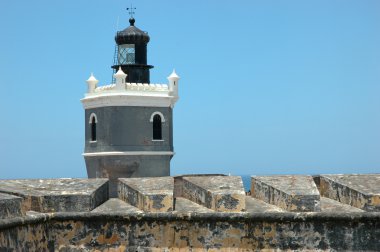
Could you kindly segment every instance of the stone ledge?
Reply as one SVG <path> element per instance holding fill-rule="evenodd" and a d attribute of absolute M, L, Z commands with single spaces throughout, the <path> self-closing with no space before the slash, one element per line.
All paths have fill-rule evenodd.
<path fill-rule="evenodd" d="M 149 212 L 164 212 L 173 211 L 174 207 L 173 190 L 174 192 L 174 181 L 173 177 L 156 177 L 152 178 L 119 178 L 118 191 L 118 197 L 124 201 L 144 211 Z"/>
<path fill-rule="evenodd" d="M 293 212 L 317 212 L 321 210 L 320 205 L 320 195 L 312 177 L 304 175 L 278 175 L 274 176 L 251 176 L 251 193 L 252 197 L 262 200 L 267 203 L 275 205 L 285 210 Z"/>
<path fill-rule="evenodd" d="M 246 211 L 250 213 L 268 213 L 285 212 L 285 210 L 281 208 L 274 205 L 270 204 L 258 199 L 248 196 L 246 196 Z"/>
<path fill-rule="evenodd" d="M 150 207 L 144 207 L 144 199 L 139 201 L 143 203 L 139 208 L 127 204 L 128 200 L 125 195 L 120 197 L 126 202 L 116 199 L 105 203 L 102 207 L 98 206 L 108 199 L 106 191 L 108 183 L 106 179 L 84 179 L 0 180 L 0 191 L 7 197 L 14 197 L 19 196 L 22 200 L 21 213 L 31 210 L 40 212 L 79 211 L 87 212 L 99 207 L 99 211 L 111 211 L 115 212 L 162 211 L 198 212 L 217 211 L 230 213 L 240 211 L 232 208 L 234 202 L 242 209 L 251 213 L 272 212 L 279 211 L 278 207 L 282 204 L 281 210 L 299 212 L 305 211 L 310 204 L 310 197 L 304 200 L 297 198 L 314 191 L 314 196 L 318 196 L 315 186 L 310 176 L 302 176 L 308 179 L 299 180 L 301 176 L 260 176 L 252 178 L 260 178 L 260 190 L 252 190 L 253 196 L 258 198 L 248 198 L 244 195 L 241 178 L 232 176 L 202 175 L 185 175 L 173 177 L 159 177 L 130 179 L 129 185 L 135 193 L 140 192 L 140 196 L 136 195 L 129 200 L 137 202 L 142 196 L 150 198 Z M 330 191 L 330 199 L 323 197 L 319 198 L 321 211 L 353 212 L 362 211 L 378 211 L 379 204 L 376 197 L 380 195 L 379 174 L 360 175 L 317 175 L 313 177 L 317 184 L 322 184 L 321 192 L 326 193 L 329 185 L 326 181 L 334 180 L 336 188 Z M 4 210 L 8 206 L 12 209 L 11 202 L 0 208 L 3 218 L 22 216 L 17 213 L 9 216 L 9 210 Z M 300 208 L 294 210 L 287 208 L 290 203 Z M 161 205 L 166 195 L 170 195 L 166 203 Z M 362 203 L 362 209 L 358 208 L 357 202 Z M 268 201 L 259 197 L 268 197 Z M 240 204 L 244 199 L 244 208 Z M 346 189 L 338 189 L 344 185 Z M 355 201 L 351 197 L 361 199 Z M 289 202 L 279 202 L 285 199 Z M 274 202 L 268 205 L 270 199 Z M 344 195 L 351 193 L 350 197 Z M 258 196 L 257 192 L 263 194 Z M 233 203 L 231 198 L 235 199 Z"/>
<path fill-rule="evenodd" d="M 182 193 L 182 197 L 186 198 L 196 203 L 204 206 L 218 212 L 240 212 L 245 210 L 245 194 L 241 177 L 239 176 L 217 176 L 205 177 L 197 176 L 192 177 L 182 177 L 183 182 Z"/>
<path fill-rule="evenodd" d="M 142 211 L 136 207 L 133 206 L 119 199 L 115 198 L 112 198 L 107 201 L 93 210 L 91 211 L 93 212 L 108 213 L 112 212 L 117 213 L 140 213 L 144 212 Z"/>
<path fill-rule="evenodd" d="M 8 194 L 0 193 L 0 219 L 8 218 L 19 217 L 25 214 L 25 212 L 22 207 L 22 198 Z"/>
<path fill-rule="evenodd" d="M 324 212 L 365 212 L 364 210 L 354 207 L 353 206 L 341 203 L 332 199 L 330 199 L 325 197 L 321 197 L 321 210 Z"/>
<path fill-rule="evenodd" d="M 175 207 L 175 211 L 178 212 L 187 214 L 188 213 L 195 213 L 210 212 L 214 212 L 214 211 L 201 205 L 197 204 L 194 202 L 182 197 L 178 197 L 176 198 Z"/>
<path fill-rule="evenodd" d="M 182 197 L 183 193 L 183 178 L 186 177 L 208 177 L 223 176 L 227 176 L 223 174 L 182 174 L 184 175 L 180 175 L 174 176 L 174 197 Z"/>
<path fill-rule="evenodd" d="M 333 199 L 344 204 L 346 204 L 362 209 L 366 211 L 380 211 L 380 174 L 347 174 L 345 175 L 320 175 L 320 192 L 322 196 Z"/>
<path fill-rule="evenodd" d="M 74 212 L 79 211 L 90 211 L 108 199 L 108 179 L 29 179 L 27 180 L 1 180 L 0 187 L 0 192 L 18 196 L 23 199 L 23 211 L 52 212 L 61 212 L 70 211 Z"/>
<path fill-rule="evenodd" d="M 371 221 L 375 222 L 380 221 L 380 212 L 347 212 L 343 213 L 329 212 L 303 212 L 301 213 L 287 212 L 253 213 L 243 212 L 238 213 L 214 212 L 190 213 L 184 214 L 180 212 L 159 212 L 125 213 L 118 212 L 114 213 L 98 212 L 67 212 L 47 213 L 27 212 L 25 216 L 5 219 L 0 219 L 0 230 L 17 226 L 21 226 L 30 224 L 43 223 L 51 221 L 65 221 L 69 220 L 82 221 L 101 220 L 106 221 L 111 220 L 140 221 L 138 220 L 155 221 L 179 221 L 183 220 L 190 221 L 253 221 L 280 222 L 331 221 L 345 222 L 348 221 Z"/>

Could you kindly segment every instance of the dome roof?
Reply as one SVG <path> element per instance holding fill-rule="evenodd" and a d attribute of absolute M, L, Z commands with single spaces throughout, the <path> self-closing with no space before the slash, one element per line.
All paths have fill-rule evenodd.
<path fill-rule="evenodd" d="M 117 32 L 116 37 L 115 35 L 115 40 L 118 45 L 125 44 L 147 43 L 148 43 L 150 39 L 150 38 L 147 33 L 141 30 L 134 26 L 135 20 L 134 18 L 129 18 L 130 26 L 127 28 L 121 31 Z"/>

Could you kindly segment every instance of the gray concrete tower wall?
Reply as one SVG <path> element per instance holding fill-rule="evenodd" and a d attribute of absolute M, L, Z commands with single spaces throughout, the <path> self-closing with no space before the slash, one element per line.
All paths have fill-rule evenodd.
<path fill-rule="evenodd" d="M 85 159 L 88 176 L 90 178 L 110 178 L 110 195 L 115 198 L 117 194 L 116 182 L 117 178 L 170 176 L 170 161 L 173 155 L 173 132 L 172 109 L 169 107 L 148 107 L 126 106 L 111 106 L 88 109 L 85 110 Z M 162 140 L 153 140 L 153 124 L 151 120 L 152 116 L 158 112 L 162 118 Z M 96 114 L 96 141 L 91 141 L 91 125 L 90 121 L 92 114 Z"/>
<path fill-rule="evenodd" d="M 119 151 L 173 151 L 173 138 L 172 109 L 169 107 L 147 107 L 114 106 L 110 107 L 102 107 L 85 110 L 85 153 Z M 162 141 L 153 141 L 153 125 L 150 120 L 153 112 L 160 112 L 164 117 L 165 122 L 162 123 Z M 97 142 L 91 142 L 91 131 L 90 116 L 94 113 L 97 118 Z"/>

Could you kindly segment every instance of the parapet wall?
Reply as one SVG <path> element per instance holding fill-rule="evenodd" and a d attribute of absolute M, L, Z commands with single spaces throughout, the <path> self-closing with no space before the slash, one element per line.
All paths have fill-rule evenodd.
<path fill-rule="evenodd" d="M 85 213 L 65 213 L 30 215 L 22 220 L 17 219 L 2 225 L 0 236 L 1 252 L 14 249 L 18 251 L 87 251 L 113 249 L 117 251 L 178 251 L 178 249 L 200 251 L 232 250 L 249 251 L 262 249 L 275 250 L 347 250 L 378 251 L 380 231 L 379 230 L 380 218 L 378 213 L 334 214 L 256 213 L 258 214 L 193 213 L 185 215 L 177 213 L 93 213 Z"/>
<path fill-rule="evenodd" d="M 98 250 L 115 251 L 208 251 L 223 250 L 228 251 L 277 250 L 354 250 L 377 251 L 380 246 L 380 220 L 379 205 L 376 200 L 379 195 L 380 184 L 375 182 L 379 179 L 380 175 L 321 175 L 314 178 L 307 176 L 268 176 L 252 177 L 251 190 L 252 195 L 245 195 L 240 177 L 228 176 L 188 176 L 152 178 L 119 179 L 119 197 L 109 199 L 107 189 L 108 181 L 104 179 L 16 180 L 0 181 L 0 203 L 9 206 L 6 211 L 0 211 L 0 251 L 94 251 Z M 347 201 L 350 197 L 357 198 L 360 190 L 360 200 Z M 335 181 L 327 186 L 328 181 Z M 323 193 L 319 194 L 318 186 Z"/>
<path fill-rule="evenodd" d="M 123 83 L 123 89 L 121 90 L 128 91 L 135 91 L 156 92 L 166 92 L 168 95 L 169 89 L 169 88 L 167 84 L 154 84 L 148 83 L 150 84 L 144 83 Z M 110 91 L 116 91 L 121 92 L 118 90 L 116 90 L 116 84 L 108 84 L 110 85 L 106 85 L 98 87 L 94 90 L 94 93 L 98 93 Z"/>

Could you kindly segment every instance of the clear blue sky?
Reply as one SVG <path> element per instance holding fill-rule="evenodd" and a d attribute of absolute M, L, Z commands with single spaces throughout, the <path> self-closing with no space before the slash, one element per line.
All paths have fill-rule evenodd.
<path fill-rule="evenodd" d="M 136 27 L 149 32 L 151 39 L 148 48 L 148 62 L 156 67 L 151 72 L 151 82 L 163 83 L 174 67 L 180 76 L 180 99 L 174 110 L 174 145 L 176 154 L 172 161 L 172 174 L 195 173 L 270 174 L 360 173 L 380 172 L 380 1 L 357 0 L 279 1 L 156 1 L 141 0 L 133 2 L 136 7 Z M 21 178 L 87 177 L 82 154 L 84 147 L 84 113 L 80 100 L 87 89 L 85 81 L 93 71 L 100 84 L 109 84 L 114 50 L 114 37 L 119 16 L 119 30 L 128 26 L 128 15 L 125 9 L 132 2 L 119 0 L 105 1 L 92 0 L 70 1 L 26 1 L 0 0 L 0 179 Z"/>

